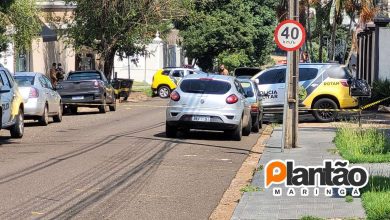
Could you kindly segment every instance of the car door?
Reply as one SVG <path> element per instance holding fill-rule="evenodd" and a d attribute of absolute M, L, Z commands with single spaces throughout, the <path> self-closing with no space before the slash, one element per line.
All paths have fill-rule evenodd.
<path fill-rule="evenodd" d="M 262 102 L 264 106 L 280 106 L 284 104 L 285 90 L 285 86 L 286 68 L 284 67 L 280 67 L 282 68 L 278 68 L 266 70 L 261 73 L 257 78 L 258 84 L 258 88 L 263 98 Z"/>
<path fill-rule="evenodd" d="M 60 97 L 56 91 L 55 91 L 51 82 L 46 76 L 42 75 L 42 77 L 45 82 L 46 88 L 48 92 L 49 93 L 47 99 L 48 97 L 49 106 L 50 104 L 49 111 L 51 113 L 58 113 L 60 101 Z"/>
<path fill-rule="evenodd" d="M 40 102 L 46 102 L 48 103 L 49 113 L 53 111 L 54 105 L 53 106 L 53 101 L 51 98 L 51 92 L 49 88 L 49 86 L 46 81 L 42 74 L 37 76 L 40 86 L 42 87 L 38 89 L 41 90 L 38 98 Z"/>
<path fill-rule="evenodd" d="M 12 102 L 14 98 L 14 93 L 11 87 L 11 84 L 4 70 L 0 70 L 0 75 L 2 87 L 1 88 L 1 94 L 2 116 L 2 127 L 6 127 L 11 124 L 12 120 L 11 115 Z"/>
<path fill-rule="evenodd" d="M 106 95 L 106 99 L 109 99 L 105 101 L 108 103 L 113 103 L 114 101 L 115 93 L 114 95 L 114 90 L 110 83 L 109 83 L 107 79 L 103 73 L 100 73 L 102 78 L 102 80 L 104 84 L 104 88 Z"/>
<path fill-rule="evenodd" d="M 244 116 L 243 120 L 245 123 L 246 126 L 248 121 L 249 120 L 250 114 L 250 104 L 246 98 L 245 96 L 245 92 L 240 83 L 236 80 L 234 82 L 236 88 L 240 95 L 240 100 L 244 109 Z"/>

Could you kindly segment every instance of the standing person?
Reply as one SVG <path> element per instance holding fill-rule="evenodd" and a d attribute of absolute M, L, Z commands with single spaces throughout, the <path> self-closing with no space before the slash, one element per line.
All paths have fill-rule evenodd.
<path fill-rule="evenodd" d="M 352 66 L 351 70 L 352 76 L 356 78 L 357 76 L 357 68 L 356 64 L 352 64 Z"/>
<path fill-rule="evenodd" d="M 222 75 L 229 75 L 229 71 L 227 70 L 223 64 L 219 67 L 219 74 Z"/>
<path fill-rule="evenodd" d="M 51 69 L 50 67 L 50 71 L 49 74 L 52 85 L 55 87 L 57 82 L 57 64 L 55 63 L 53 63 Z"/>
<path fill-rule="evenodd" d="M 60 63 L 58 63 L 56 71 L 57 72 L 56 75 L 58 81 L 63 80 L 64 78 L 64 74 L 65 74 L 63 69 L 62 68 L 62 64 Z"/>

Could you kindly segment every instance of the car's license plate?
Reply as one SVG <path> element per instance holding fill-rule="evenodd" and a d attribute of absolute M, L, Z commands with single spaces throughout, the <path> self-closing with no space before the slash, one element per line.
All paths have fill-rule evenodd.
<path fill-rule="evenodd" d="M 203 122 L 210 122 L 210 117 L 208 116 L 192 116 L 192 121 Z"/>
<path fill-rule="evenodd" d="M 84 99 L 84 96 L 74 96 L 73 95 L 72 100 L 80 100 Z"/>

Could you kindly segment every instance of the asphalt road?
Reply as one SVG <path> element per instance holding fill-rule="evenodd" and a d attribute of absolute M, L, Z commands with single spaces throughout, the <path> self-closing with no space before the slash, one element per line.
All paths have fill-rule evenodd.
<path fill-rule="evenodd" d="M 222 133 L 208 132 L 194 132 L 176 139 L 167 139 L 164 133 L 165 109 L 149 107 L 129 107 L 133 104 L 121 104 L 116 112 L 99 115 L 95 109 L 72 116 L 65 116 L 62 123 L 51 123 L 46 128 L 33 123 L 27 123 L 23 140 L 8 139 L 9 131 L 1 131 L 0 146 L 0 219 L 111 219 L 207 219 L 216 206 L 252 147 L 256 142 L 259 135 L 253 133 L 240 142 L 228 141 Z M 164 105 L 167 101 L 157 98 L 142 104 L 151 105 Z"/>

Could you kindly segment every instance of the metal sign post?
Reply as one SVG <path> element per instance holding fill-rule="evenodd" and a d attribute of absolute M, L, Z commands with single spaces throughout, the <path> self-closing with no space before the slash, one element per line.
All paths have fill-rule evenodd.
<path fill-rule="evenodd" d="M 283 50 L 287 51 L 287 65 L 285 85 L 285 96 L 283 116 L 283 127 L 281 151 L 285 148 L 293 148 L 297 147 L 298 131 L 299 97 L 299 49 L 305 41 L 306 33 L 302 25 L 294 19 L 298 19 L 298 0 L 289 0 L 289 4 L 290 20 L 286 20 L 280 23 L 277 27 L 274 34 L 275 40 L 278 46 Z"/>

